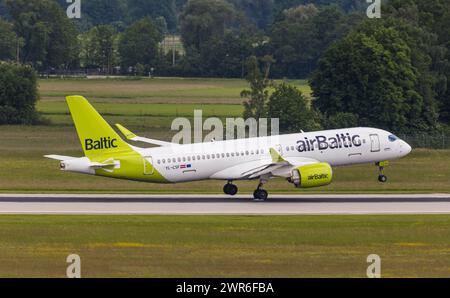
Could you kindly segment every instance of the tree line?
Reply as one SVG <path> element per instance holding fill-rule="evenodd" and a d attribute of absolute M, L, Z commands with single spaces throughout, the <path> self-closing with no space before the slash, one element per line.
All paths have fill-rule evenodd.
<path fill-rule="evenodd" d="M 259 84 L 259 89 L 243 95 L 250 99 L 246 107 L 247 114 L 255 116 L 266 113 L 269 117 L 280 117 L 280 128 L 285 131 L 296 131 L 295 124 L 299 124 L 306 129 L 312 129 L 320 127 L 328 129 L 359 126 L 369 126 L 382 128 L 401 134 L 413 134 L 426 132 L 432 134 L 449 132 L 450 114 L 450 5 L 449 1 L 391 0 L 385 8 L 385 16 L 381 19 L 363 19 L 356 23 L 340 21 L 327 31 L 322 33 L 324 47 L 308 77 L 313 91 L 313 101 L 307 113 L 303 107 L 309 102 L 293 87 L 275 83 L 275 92 L 271 95 L 263 92 L 270 84 Z M 299 6 L 293 10 L 307 20 L 311 20 L 311 15 L 320 14 L 314 6 Z M 307 25 L 310 21 L 302 22 L 301 27 L 295 23 L 295 19 L 289 20 L 292 9 L 286 12 L 286 25 L 281 27 L 280 39 L 286 37 L 289 32 L 285 31 L 291 25 L 300 28 Z M 253 68 L 267 68 L 267 58 L 259 61 L 253 59 Z M 331 42 L 327 42 L 327 34 L 336 34 L 342 36 Z M 251 82 L 259 81 L 252 71 L 247 79 Z M 314 36 L 316 28 L 310 27 L 306 31 Z M 298 57 L 291 62 L 293 64 L 301 62 L 302 58 Z M 278 67 L 272 59 L 273 68 Z M 299 48 L 308 49 L 308 44 Z M 295 57 L 294 53 L 285 57 Z M 329 13 L 327 8 L 321 11 Z M 293 112 L 292 107 L 298 107 Z"/>
<path fill-rule="evenodd" d="M 278 113 L 289 116 L 284 129 L 289 132 L 303 125 L 305 129 L 321 127 L 330 128 L 361 125 L 381 127 L 401 133 L 446 130 L 450 122 L 450 31 L 450 2 L 445 0 L 391 0 L 384 4 L 381 19 L 368 19 L 364 13 L 365 1 L 353 0 L 330 1 L 326 0 L 305 1 L 301 0 L 223 0 L 155 1 L 121 0 L 109 1 L 108 7 L 100 0 L 87 1 L 86 18 L 76 21 L 69 20 L 61 6 L 66 4 L 51 0 L 3 0 L 0 10 L 6 17 L 0 20 L 0 60 L 18 61 L 32 66 L 39 71 L 56 69 L 98 68 L 105 72 L 144 75 L 151 73 L 166 76 L 239 77 L 248 78 L 251 88 L 242 94 L 246 99 L 246 114 L 256 116 Z M 313 99 L 311 103 L 290 86 L 272 83 L 274 78 L 308 78 L 313 91 Z M 177 32 L 181 37 L 184 51 L 166 52 L 161 45 L 167 32 Z M 288 109 L 295 105 L 303 116 Z M 281 105 L 271 102 L 271 97 L 285 103 Z M 293 98 L 289 105 L 285 98 Z"/>
<path fill-rule="evenodd" d="M 143 74 L 155 70 L 158 75 L 236 77 L 245 76 L 243 66 L 245 59 L 252 55 L 264 55 L 270 52 L 277 59 L 271 75 L 281 77 L 305 77 L 315 68 L 319 55 L 331 42 L 344 34 L 355 20 L 357 14 L 352 12 L 347 21 L 347 11 L 355 11 L 358 7 L 356 0 L 341 0 L 335 6 L 321 6 L 337 1 L 327 0 L 313 0 L 318 5 L 302 5 L 307 0 L 163 0 L 92 0 L 82 2 L 82 18 L 78 20 L 67 20 L 64 8 L 68 5 L 65 0 L 0 0 L 0 32 L 2 39 L 0 46 L 0 60 L 16 60 L 33 65 L 37 70 L 62 69 L 98 68 L 108 73 L 120 68 L 120 72 L 126 74 L 132 69 L 133 73 Z M 171 53 L 163 50 L 161 45 L 165 36 L 170 32 L 181 35 L 184 50 Z M 135 48 L 148 53 L 136 53 Z M 142 35 L 141 40 L 132 37 Z"/>

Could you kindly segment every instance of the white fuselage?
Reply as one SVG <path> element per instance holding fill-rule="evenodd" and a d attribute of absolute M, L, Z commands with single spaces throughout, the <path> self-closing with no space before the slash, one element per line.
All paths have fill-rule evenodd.
<path fill-rule="evenodd" d="M 366 163 L 372 163 L 400 158 L 410 153 L 411 147 L 405 142 L 397 138 L 387 131 L 373 128 L 350 128 L 344 129 L 322 131 L 275 136 L 223 141 L 144 149 L 134 148 L 160 173 L 171 183 L 211 179 L 238 180 L 246 163 L 265 164 L 272 159 L 270 152 L 271 148 L 275 148 L 282 157 L 291 160 L 308 160 L 328 163 L 332 166 L 341 166 Z M 232 173 L 234 167 L 236 174 Z M 149 166 L 149 171 L 154 170 Z"/>

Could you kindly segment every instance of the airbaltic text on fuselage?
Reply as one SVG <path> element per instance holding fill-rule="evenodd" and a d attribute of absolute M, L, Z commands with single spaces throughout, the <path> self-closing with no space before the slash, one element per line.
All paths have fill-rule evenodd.
<path fill-rule="evenodd" d="M 89 151 L 92 150 L 98 150 L 105 149 L 116 148 L 118 147 L 116 143 L 118 139 L 112 139 L 109 137 L 103 137 L 98 140 L 89 139 L 85 139 L 85 150 Z"/>
<path fill-rule="evenodd" d="M 341 134 L 337 134 L 333 137 L 319 136 L 315 136 L 315 138 L 310 138 L 306 137 L 302 140 L 297 141 L 297 150 L 300 152 L 305 152 L 314 151 L 315 149 L 322 150 L 332 149 L 345 148 L 358 147 L 362 145 L 361 138 L 359 135 L 351 135 L 348 133 L 345 134 L 343 133 Z"/>

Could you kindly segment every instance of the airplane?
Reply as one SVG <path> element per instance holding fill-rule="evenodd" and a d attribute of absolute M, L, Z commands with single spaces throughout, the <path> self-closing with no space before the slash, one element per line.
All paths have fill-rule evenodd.
<path fill-rule="evenodd" d="M 153 183 L 177 183 L 212 179 L 227 181 L 223 189 L 225 194 L 232 196 L 238 194 L 238 187 L 232 182 L 244 180 L 255 180 L 259 182 L 254 194 L 254 201 L 265 201 L 268 197 L 268 193 L 263 187 L 271 178 L 282 177 L 297 188 L 307 188 L 324 186 L 332 183 L 333 173 L 332 167 L 360 164 L 373 163 L 379 168 L 378 180 L 384 184 L 388 177 L 382 173 L 391 160 L 402 158 L 411 152 L 411 146 L 390 132 L 375 128 L 362 127 L 291 134 L 190 144 L 182 145 L 138 136 L 120 124 L 115 125 L 128 141 L 149 143 L 157 147 L 147 148 L 137 147 L 124 140 L 102 117 L 83 96 L 68 96 L 66 100 L 76 128 L 85 156 L 80 158 L 60 155 L 46 155 L 45 157 L 60 161 L 60 169 L 63 171 Z"/>

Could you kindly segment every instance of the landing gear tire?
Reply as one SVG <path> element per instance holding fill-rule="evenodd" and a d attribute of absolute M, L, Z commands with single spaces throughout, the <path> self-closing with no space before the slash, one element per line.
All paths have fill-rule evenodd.
<path fill-rule="evenodd" d="M 379 162 L 375 164 L 379 167 L 379 172 L 378 181 L 381 183 L 386 183 L 388 179 L 387 180 L 387 176 L 385 176 L 383 172 L 385 167 L 389 165 L 389 162 L 387 161 L 383 161 L 385 162 Z"/>
<path fill-rule="evenodd" d="M 386 183 L 387 181 L 387 176 L 381 174 L 381 175 L 378 176 L 378 181 L 382 183 Z"/>
<path fill-rule="evenodd" d="M 254 194 L 254 201 L 266 201 L 268 197 L 268 192 L 266 190 L 262 189 L 257 189 L 256 191 L 255 189 L 253 196 Z"/>
<path fill-rule="evenodd" d="M 224 186 L 223 190 L 225 194 L 233 196 L 237 194 L 238 192 L 238 187 L 235 185 L 231 183 L 229 183 Z"/>

